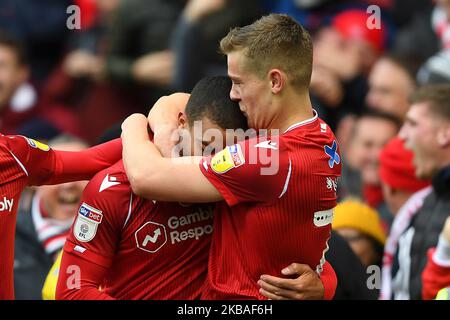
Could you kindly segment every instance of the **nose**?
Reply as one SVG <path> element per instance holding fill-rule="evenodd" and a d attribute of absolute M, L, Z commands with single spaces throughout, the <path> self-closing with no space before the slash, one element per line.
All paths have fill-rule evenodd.
<path fill-rule="evenodd" d="M 369 89 L 369 91 L 366 97 L 365 101 L 367 105 L 371 108 L 377 109 L 375 108 L 377 108 L 379 104 L 379 100 L 376 93 L 375 94 L 373 89 Z"/>
<path fill-rule="evenodd" d="M 407 139 L 407 133 L 406 124 L 403 124 L 398 134 L 398 136 L 404 143 Z"/>
<path fill-rule="evenodd" d="M 230 99 L 234 101 L 239 102 L 240 100 L 239 94 L 237 92 L 234 86 L 235 85 L 233 85 L 230 92 Z"/>

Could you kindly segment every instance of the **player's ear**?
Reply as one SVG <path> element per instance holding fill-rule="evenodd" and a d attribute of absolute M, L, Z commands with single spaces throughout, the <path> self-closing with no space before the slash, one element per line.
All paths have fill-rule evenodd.
<path fill-rule="evenodd" d="M 183 112 L 179 112 L 178 115 L 178 128 L 181 129 L 185 129 L 187 125 L 187 118 L 185 113 Z"/>
<path fill-rule="evenodd" d="M 270 70 L 268 75 L 270 80 L 271 90 L 273 94 L 277 94 L 280 93 L 283 88 L 285 84 L 285 75 L 281 70 L 277 69 L 273 69 L 271 70 Z"/>
<path fill-rule="evenodd" d="M 443 148 L 448 147 L 446 146 L 450 145 L 450 124 L 445 124 L 447 125 L 443 125 L 440 129 L 437 134 L 437 140 L 439 145 Z"/>

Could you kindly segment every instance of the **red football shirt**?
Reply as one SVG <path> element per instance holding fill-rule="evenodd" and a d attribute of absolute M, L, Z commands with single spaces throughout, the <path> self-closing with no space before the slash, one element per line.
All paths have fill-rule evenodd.
<path fill-rule="evenodd" d="M 97 174 L 90 182 L 83 193 L 82 202 L 77 218 L 73 225 L 64 249 L 57 289 L 57 299 L 196 299 L 200 297 L 206 276 L 211 234 L 213 230 L 213 218 L 214 204 L 192 205 L 176 203 L 156 202 L 138 197 L 133 194 L 124 169 L 122 160 L 115 165 Z M 70 266 L 81 265 L 81 279 L 80 288 L 70 288 L 66 285 L 72 275 Z"/>
<path fill-rule="evenodd" d="M 201 171 L 221 193 L 226 201 L 217 205 L 210 255 L 207 280 L 202 298 L 209 299 L 264 299 L 258 291 L 257 281 L 262 273 L 281 276 L 281 270 L 293 262 L 305 263 L 320 273 L 324 262 L 324 253 L 328 248 L 327 241 L 330 236 L 332 217 L 332 210 L 336 205 L 336 181 L 341 172 L 340 160 L 336 138 L 330 129 L 316 114 L 312 119 L 293 125 L 284 133 L 276 137 L 250 139 L 225 149 L 212 157 L 205 158 L 200 164 Z"/>
<path fill-rule="evenodd" d="M 14 253 L 14 242 L 17 208 L 21 192 L 28 185 L 54 184 L 77 180 L 87 180 L 100 170 L 118 161 L 121 157 L 122 146 L 120 139 L 80 152 L 65 152 L 52 150 L 45 145 L 34 140 L 19 136 L 5 136 L 0 134 L 0 269 L 0 299 L 14 299 L 13 271 Z"/>

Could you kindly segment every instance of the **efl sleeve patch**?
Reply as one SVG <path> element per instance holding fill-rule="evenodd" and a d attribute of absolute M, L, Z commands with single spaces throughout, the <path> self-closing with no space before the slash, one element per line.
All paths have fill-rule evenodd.
<path fill-rule="evenodd" d="M 29 145 L 32 147 L 46 152 L 50 150 L 50 147 L 47 145 L 36 140 L 30 138 L 26 138 L 26 141 L 27 139 Z"/>
<path fill-rule="evenodd" d="M 76 239 L 82 242 L 88 242 L 92 240 L 95 236 L 99 225 L 102 221 L 103 216 L 102 211 L 92 207 L 85 203 L 80 206 L 73 230 L 74 235 Z"/>
<path fill-rule="evenodd" d="M 236 144 L 231 146 L 228 146 L 224 149 L 218 153 L 214 155 L 215 156 L 211 159 L 211 163 L 210 165 L 214 172 L 219 173 L 217 174 L 222 174 L 234 168 L 237 168 L 245 163 L 245 159 L 240 145 Z"/>

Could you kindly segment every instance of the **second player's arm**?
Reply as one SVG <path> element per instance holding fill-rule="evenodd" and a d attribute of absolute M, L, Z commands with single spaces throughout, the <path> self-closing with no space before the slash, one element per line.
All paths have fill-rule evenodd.
<path fill-rule="evenodd" d="M 116 177 L 120 183 L 99 192 L 104 181 L 104 175 L 96 175 L 89 183 L 83 192 L 80 208 L 64 246 L 63 253 L 56 294 L 56 299 L 87 299 L 94 300 L 114 299 L 100 289 L 114 260 L 127 214 L 126 208 L 130 207 L 131 191 L 120 177 Z"/>
<path fill-rule="evenodd" d="M 20 136 L 3 136 L 2 138 L 7 144 L 9 153 L 14 157 L 21 172 L 27 176 L 27 185 L 57 184 L 80 180 L 88 180 L 99 171 L 108 167 L 120 160 L 122 148 L 121 140 L 117 139 L 88 149 L 76 152 L 60 151 L 52 150 L 46 145 L 35 140 Z"/>
<path fill-rule="evenodd" d="M 123 154 L 123 159 L 128 178 L 135 194 L 154 200 L 165 201 L 202 202 L 213 202 L 223 200 L 222 196 L 202 173 L 199 166 L 202 157 L 163 158 L 157 148 L 149 139 L 147 131 L 148 122 L 146 117 L 140 114 L 134 114 L 125 121 L 122 128 Z"/>
<path fill-rule="evenodd" d="M 107 268 L 86 260 L 80 258 L 72 253 L 64 252 L 62 257 L 58 280 L 55 295 L 56 300 L 115 300 L 114 298 L 103 292 L 99 288 L 102 281 L 107 271 Z"/>
<path fill-rule="evenodd" d="M 88 180 L 94 176 L 98 172 L 118 162 L 121 158 L 122 146 L 121 139 L 115 139 L 115 140 L 77 152 L 59 151 L 55 150 L 55 169 L 50 179 L 46 184 L 56 184 L 73 181 L 82 180 Z"/>

